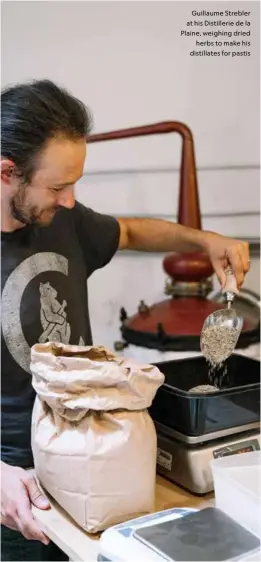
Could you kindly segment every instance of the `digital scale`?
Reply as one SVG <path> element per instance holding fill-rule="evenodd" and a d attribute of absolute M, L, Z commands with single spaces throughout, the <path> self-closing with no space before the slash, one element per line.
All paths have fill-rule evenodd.
<path fill-rule="evenodd" d="M 234 354 L 228 360 L 226 366 L 226 375 L 221 378 L 222 384 L 218 390 L 206 394 L 190 392 L 191 388 L 207 384 L 209 380 L 208 365 L 202 356 L 158 363 L 157 366 L 165 376 L 165 382 L 158 390 L 151 407 L 150 412 L 155 424 L 158 442 L 157 457 L 157 472 L 195 494 L 202 495 L 213 491 L 213 481 L 210 463 L 213 459 L 222 456 L 260 450 L 260 362 L 254 359 Z"/>
<path fill-rule="evenodd" d="M 184 435 L 159 423 L 155 423 L 158 437 L 157 462 L 157 472 L 177 484 L 187 489 L 195 494 L 202 495 L 213 491 L 213 478 L 210 463 L 213 459 L 234 454 L 241 454 L 247 452 L 260 450 L 260 426 L 258 422 L 244 426 L 219 431 L 206 435 L 193 437 Z"/>
<path fill-rule="evenodd" d="M 161 562 L 165 559 L 157 553 L 149 549 L 143 544 L 132 536 L 137 529 L 153 525 L 158 522 L 162 522 L 176 519 L 196 511 L 196 509 L 174 508 L 137 518 L 121 524 L 113 526 L 102 533 L 100 540 L 100 554 L 97 560 L 101 562 L 105 561 L 122 562 L 128 561 L 137 562 Z"/>
<path fill-rule="evenodd" d="M 235 522 L 221 511 L 215 508 L 208 508 L 200 510 L 189 508 L 174 508 L 145 516 L 111 527 L 102 533 L 99 543 L 100 551 L 97 560 L 101 562 L 155 562 L 191 560 L 197 561 L 210 560 L 218 552 L 218 556 L 213 559 L 222 561 L 235 560 L 243 560 L 247 562 L 260 560 L 260 539 Z M 188 557 L 189 551 L 192 555 Z M 184 524 L 179 528 L 180 523 Z"/>

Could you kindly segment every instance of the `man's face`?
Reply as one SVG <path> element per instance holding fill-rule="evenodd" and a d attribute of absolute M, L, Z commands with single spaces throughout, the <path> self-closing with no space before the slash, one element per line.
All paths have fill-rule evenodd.
<path fill-rule="evenodd" d="M 51 223 L 55 214 L 60 207 L 73 208 L 75 203 L 74 192 L 74 184 L 79 180 L 83 173 L 84 164 L 86 153 L 86 140 L 82 139 L 74 141 L 62 139 L 51 139 L 39 157 L 36 168 L 31 181 L 28 185 L 24 183 L 18 178 L 13 179 L 12 192 L 10 198 L 10 208 L 12 217 L 24 224 L 37 224 L 41 226 L 45 226 Z"/>

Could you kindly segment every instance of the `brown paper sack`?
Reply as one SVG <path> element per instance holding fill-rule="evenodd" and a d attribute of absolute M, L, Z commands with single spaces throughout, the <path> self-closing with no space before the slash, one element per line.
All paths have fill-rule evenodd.
<path fill-rule="evenodd" d="M 37 394 L 32 417 L 32 446 L 36 473 L 42 485 L 79 525 L 89 532 L 96 532 L 109 526 L 152 511 L 154 506 L 156 467 L 156 434 L 153 422 L 147 410 L 160 386 L 164 381 L 164 376 L 155 366 L 138 364 L 132 360 L 118 357 L 103 347 L 64 345 L 50 342 L 33 346 L 31 353 L 32 384 Z"/>

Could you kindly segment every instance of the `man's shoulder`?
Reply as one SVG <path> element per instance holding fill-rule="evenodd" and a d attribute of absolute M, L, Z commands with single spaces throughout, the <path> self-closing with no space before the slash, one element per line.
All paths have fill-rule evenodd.
<path fill-rule="evenodd" d="M 109 245 L 111 239 L 113 244 L 115 243 L 117 249 L 120 232 L 120 228 L 118 220 L 115 217 L 95 211 L 91 208 L 86 206 L 78 201 L 76 201 L 74 207 L 71 209 L 62 208 L 56 216 L 56 226 L 58 230 L 72 228 L 76 234 L 79 241 L 85 244 L 88 240 L 88 244 L 100 245 L 102 239 L 105 243 L 106 238 Z"/>
<path fill-rule="evenodd" d="M 77 223 L 88 217 L 89 213 L 93 213 L 92 209 L 89 209 L 82 204 L 76 200 L 74 207 L 70 209 L 63 207 L 60 208 L 51 226 L 55 229 L 63 227 L 71 227 L 77 225 Z"/>
<path fill-rule="evenodd" d="M 100 214 L 96 212 L 92 209 L 86 206 L 78 201 L 76 201 L 74 207 L 70 209 L 68 209 L 64 207 L 62 207 L 56 217 L 60 220 L 69 222 L 72 221 L 76 222 L 75 221 L 83 219 L 86 217 L 98 215 Z"/>

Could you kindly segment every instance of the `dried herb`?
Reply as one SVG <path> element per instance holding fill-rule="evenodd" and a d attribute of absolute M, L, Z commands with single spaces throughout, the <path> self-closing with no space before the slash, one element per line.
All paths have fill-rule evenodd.
<path fill-rule="evenodd" d="M 202 393 L 204 394 L 209 393 L 216 392 L 219 390 L 216 386 L 205 384 L 207 385 L 199 385 L 190 389 L 189 392 L 194 393 Z"/>
<path fill-rule="evenodd" d="M 237 342 L 238 338 L 238 329 L 230 327 L 217 325 L 217 326 L 212 325 L 206 327 L 203 331 L 201 336 L 202 342 L 202 351 L 204 356 L 207 360 L 213 370 L 214 369 L 221 368 L 224 362 L 233 352 Z"/>

